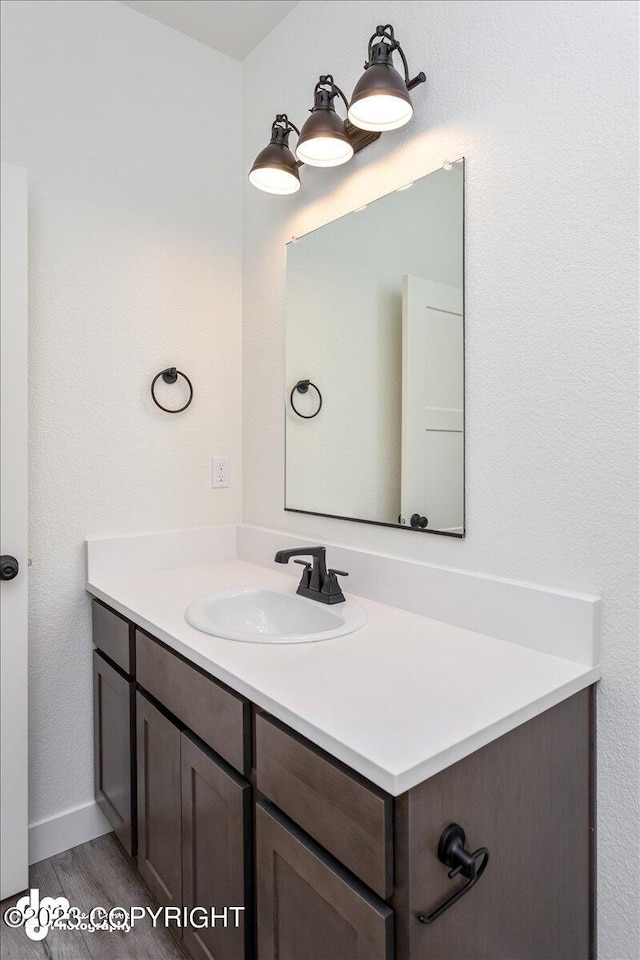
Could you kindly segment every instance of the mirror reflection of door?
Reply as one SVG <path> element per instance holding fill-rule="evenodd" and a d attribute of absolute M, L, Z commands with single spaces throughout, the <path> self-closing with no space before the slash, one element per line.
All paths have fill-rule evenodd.
<path fill-rule="evenodd" d="M 430 526 L 442 532 L 463 533 L 464 473 L 463 349 L 463 293 L 460 289 L 406 274 L 403 278 L 402 441 L 401 489 L 401 522 L 411 524 L 411 517 L 417 517 L 413 525 Z"/>

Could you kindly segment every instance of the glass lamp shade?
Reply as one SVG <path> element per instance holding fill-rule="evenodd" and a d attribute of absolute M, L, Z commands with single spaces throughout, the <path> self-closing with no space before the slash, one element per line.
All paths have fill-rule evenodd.
<path fill-rule="evenodd" d="M 259 153 L 254 162 L 249 175 L 250 182 L 259 189 L 272 194 L 285 195 L 297 192 L 300 188 L 300 180 L 296 161 L 291 151 L 285 143 L 273 141 Z"/>
<path fill-rule="evenodd" d="M 296 150 L 296 157 L 302 162 L 311 166 L 324 167 L 338 166 L 349 161 L 353 155 L 354 151 L 346 133 L 344 124 L 332 107 L 313 110 L 301 130 Z"/>
<path fill-rule="evenodd" d="M 348 113 L 348 117 L 352 124 L 363 130 L 382 132 L 399 128 L 408 122 L 413 114 L 411 100 L 404 80 L 390 62 L 373 63 L 363 74 L 354 89 Z"/>

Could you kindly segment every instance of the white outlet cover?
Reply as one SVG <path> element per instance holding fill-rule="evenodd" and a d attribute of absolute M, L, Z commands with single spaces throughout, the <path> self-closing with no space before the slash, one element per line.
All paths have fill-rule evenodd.
<path fill-rule="evenodd" d="M 228 488 L 230 484 L 230 475 L 229 459 L 226 457 L 214 456 L 212 460 L 212 488 Z"/>

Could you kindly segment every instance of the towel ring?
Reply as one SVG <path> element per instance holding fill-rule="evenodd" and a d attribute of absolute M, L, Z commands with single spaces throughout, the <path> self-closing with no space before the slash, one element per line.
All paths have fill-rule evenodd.
<path fill-rule="evenodd" d="M 307 379 L 298 381 L 292 389 L 290 396 L 290 403 L 293 410 L 298 416 L 304 419 L 311 419 L 316 417 L 322 408 L 323 402 L 322 394 L 316 385 Z M 318 406 L 315 412 L 307 415 L 300 412 L 296 407 L 294 403 L 294 394 L 297 392 L 305 395 L 308 391 L 310 386 L 317 392 L 318 402 Z"/>
<path fill-rule="evenodd" d="M 173 414 L 183 412 L 191 404 L 193 397 L 193 387 L 191 382 L 187 375 L 173 367 L 164 370 L 157 374 L 154 378 L 151 385 L 151 395 L 154 402 L 159 408 L 165 412 Z M 189 397 L 186 403 L 182 406 L 178 408 L 172 409 L 164 407 L 158 400 L 155 394 L 155 384 L 161 376 L 163 381 L 168 384 L 174 384 L 177 380 L 180 375 L 187 383 L 189 390 Z"/>

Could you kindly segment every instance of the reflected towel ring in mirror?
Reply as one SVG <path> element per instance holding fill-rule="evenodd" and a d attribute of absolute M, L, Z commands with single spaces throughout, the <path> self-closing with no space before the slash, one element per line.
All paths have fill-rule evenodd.
<path fill-rule="evenodd" d="M 290 403 L 293 410 L 298 416 L 304 419 L 311 419 L 316 417 L 322 408 L 323 402 L 322 395 L 318 387 L 308 379 L 298 381 L 292 389 L 290 396 Z M 294 403 L 294 395 L 296 391 L 301 394 L 307 394 L 309 387 L 313 387 L 317 394 L 318 400 L 318 406 L 314 413 L 310 414 L 303 414 L 297 409 Z"/>
<path fill-rule="evenodd" d="M 183 412 L 191 404 L 193 397 L 193 387 L 191 382 L 187 375 L 173 367 L 167 368 L 156 375 L 153 380 L 151 386 L 151 395 L 154 402 L 159 408 L 165 412 L 173 414 Z M 181 407 L 172 409 L 164 407 L 158 400 L 155 394 L 155 386 L 160 376 L 166 384 L 174 384 L 179 376 L 185 380 L 189 389 L 189 397 L 185 404 Z"/>

